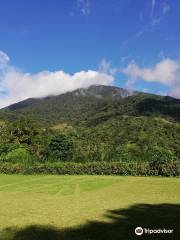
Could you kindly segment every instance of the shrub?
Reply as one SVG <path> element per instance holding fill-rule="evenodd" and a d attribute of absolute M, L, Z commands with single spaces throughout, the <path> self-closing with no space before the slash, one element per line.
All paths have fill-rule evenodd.
<path fill-rule="evenodd" d="M 14 163 L 16 164 L 8 163 L 4 163 L 0 164 L 0 173 L 13 174 L 13 173 L 28 174 L 56 174 L 81 175 L 85 174 L 89 175 L 121 175 L 144 176 L 156 175 L 160 174 L 155 170 L 152 170 L 147 162 L 141 163 L 133 163 L 111 162 L 107 163 L 107 162 L 76 163 L 70 162 L 66 163 L 62 162 L 52 163 L 48 162 L 44 164 L 40 163 L 36 163 L 29 165 L 21 163 Z M 180 176 L 180 163 L 175 161 L 170 164 L 163 165 L 163 167 L 160 176 Z"/>
<path fill-rule="evenodd" d="M 13 147 L 15 148 L 8 149 L 8 152 L 4 152 L 1 156 L 1 161 L 5 162 L 16 163 L 22 163 L 31 164 L 34 160 L 33 156 L 28 152 L 28 150 L 20 145 L 19 146 Z"/>

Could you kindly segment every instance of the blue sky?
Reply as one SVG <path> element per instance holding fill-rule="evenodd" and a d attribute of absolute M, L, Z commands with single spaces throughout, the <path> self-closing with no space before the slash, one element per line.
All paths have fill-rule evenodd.
<path fill-rule="evenodd" d="M 0 0 L 0 37 L 1 65 L 0 86 L 0 101 L 4 101 L 4 95 L 10 97 L 14 95 L 12 85 L 9 89 L 7 74 L 15 69 L 16 73 L 21 73 L 21 77 L 28 73 L 33 77 L 42 72 L 47 71 L 53 73 L 60 70 L 72 76 L 73 74 L 88 70 L 99 71 L 99 66 L 104 69 L 104 74 L 113 76 L 113 81 L 106 82 L 119 86 L 131 88 L 161 94 L 169 94 L 176 97 L 180 97 L 180 85 L 178 77 L 179 70 L 180 48 L 180 33 L 178 25 L 180 21 L 180 1 L 176 0 L 84 0 L 41 0 L 35 1 L 13 0 Z M 10 58 L 4 62 L 3 54 Z M 164 74 L 170 77 L 163 81 Z M 18 78 L 16 80 L 23 84 Z"/>

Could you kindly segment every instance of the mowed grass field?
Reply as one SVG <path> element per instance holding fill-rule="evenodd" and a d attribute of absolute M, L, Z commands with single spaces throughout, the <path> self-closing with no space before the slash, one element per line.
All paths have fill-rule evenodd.
<path fill-rule="evenodd" d="M 165 239 L 180 239 L 179 235 L 180 223 L 180 181 L 178 178 L 144 177 L 108 176 L 82 176 L 28 175 L 24 176 L 20 175 L 0 175 L 0 240 L 68 240 L 72 239 L 81 240 L 90 240 L 103 239 L 107 240 L 120 239 L 125 240 L 136 239 L 134 232 L 135 227 L 139 226 L 153 228 L 163 227 L 175 229 L 173 235 L 167 235 Z M 151 239 L 161 239 L 160 234 L 157 238 Z M 148 240 L 153 236 L 148 235 Z"/>

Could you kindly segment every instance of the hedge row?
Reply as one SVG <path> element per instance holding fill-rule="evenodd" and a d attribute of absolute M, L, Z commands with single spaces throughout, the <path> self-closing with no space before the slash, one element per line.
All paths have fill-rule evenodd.
<path fill-rule="evenodd" d="M 81 175 L 85 174 L 90 175 L 121 175 L 144 176 L 180 176 L 180 162 L 173 161 L 167 164 L 163 164 L 154 170 L 150 166 L 149 162 L 137 163 L 131 163 L 113 162 L 109 163 L 105 162 L 77 163 L 47 163 L 41 164 L 43 163 L 38 163 L 31 165 L 24 164 L 20 163 L 15 164 L 7 163 L 0 163 L 0 173 L 9 174 L 56 174 L 65 175 L 63 174 L 72 175 Z"/>

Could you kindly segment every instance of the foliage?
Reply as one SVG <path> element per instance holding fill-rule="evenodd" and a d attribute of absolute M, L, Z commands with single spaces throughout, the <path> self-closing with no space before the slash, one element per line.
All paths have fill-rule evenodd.
<path fill-rule="evenodd" d="M 14 163 L 18 162 L 29 163 L 29 164 L 33 162 L 33 158 L 30 154 L 25 148 L 21 147 L 17 148 L 7 153 L 7 155 L 6 155 L 4 160 L 8 162 Z"/>
<path fill-rule="evenodd" d="M 157 172 L 161 175 L 165 166 L 180 161 L 180 100 L 171 98 L 139 93 L 134 93 L 131 97 L 127 91 L 118 88 L 101 86 L 94 86 L 87 89 L 82 89 L 53 97 L 49 97 L 42 99 L 30 99 L 14 105 L 0 111 L 0 153 L 0 161 L 13 163 L 22 162 L 24 161 L 30 165 L 32 161 L 45 164 L 48 162 L 71 162 L 86 163 L 97 162 L 137 163 L 150 163 L 150 169 Z"/>
<path fill-rule="evenodd" d="M 72 160 L 73 152 L 73 144 L 72 140 L 68 135 L 64 134 L 60 133 L 62 134 L 57 134 L 54 136 L 52 138 L 47 148 L 47 153 L 48 159 L 53 159 L 55 162 L 55 160 L 60 161 Z"/>
<path fill-rule="evenodd" d="M 139 163 L 135 162 L 130 163 L 114 162 L 87 162 L 83 163 L 63 162 L 55 162 L 39 163 L 37 162 L 29 165 L 21 163 L 11 164 L 13 163 L 0 163 L 0 173 L 13 174 L 58 174 L 62 175 L 66 174 L 71 175 L 116 175 L 149 176 L 158 176 L 158 175 L 167 177 L 172 176 L 180 176 L 180 163 L 176 161 L 171 161 L 171 162 L 161 165 L 161 170 L 152 168 L 150 164 L 146 162 Z"/>

